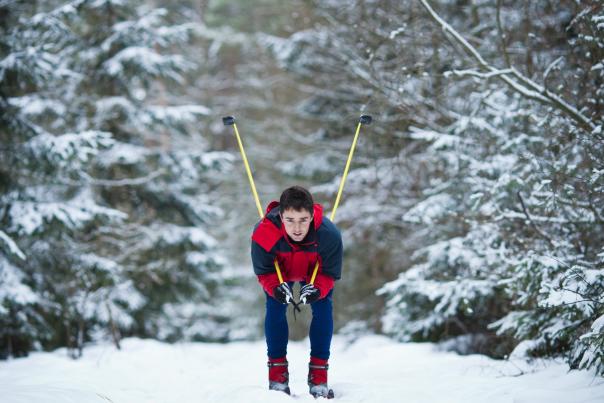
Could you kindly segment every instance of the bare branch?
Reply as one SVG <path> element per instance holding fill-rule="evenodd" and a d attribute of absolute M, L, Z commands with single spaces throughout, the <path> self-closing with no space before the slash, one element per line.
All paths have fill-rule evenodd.
<path fill-rule="evenodd" d="M 563 58 L 564 57 L 560 56 L 551 63 L 547 67 L 544 72 L 543 77 L 544 86 L 547 88 L 547 80 L 550 73 L 563 59 Z"/>
<path fill-rule="evenodd" d="M 112 187 L 129 186 L 137 186 L 146 183 L 150 182 L 165 172 L 164 168 L 150 173 L 149 175 L 143 177 L 131 178 L 127 178 L 119 180 L 107 180 L 91 178 L 89 183 L 94 186 Z M 78 182 L 71 183 L 69 184 L 80 185 L 82 184 Z"/>
<path fill-rule="evenodd" d="M 505 62 L 506 62 L 506 66 L 510 67 L 511 64 L 506 42 L 507 37 L 504 31 L 502 26 L 501 15 L 501 4 L 502 0 L 497 0 L 496 11 L 497 24 L 498 32 L 501 42 L 501 47 Z"/>
<path fill-rule="evenodd" d="M 548 236 L 539 228 L 537 226 L 531 218 L 528 213 L 527 209 L 519 191 L 516 193 L 522 207 L 522 209 L 527 219 L 535 231 L 553 247 L 554 247 L 554 244 L 549 236 Z"/>
<path fill-rule="evenodd" d="M 577 123 L 584 129 L 591 133 L 596 127 L 590 118 L 581 113 L 579 110 L 565 101 L 559 96 L 546 89 L 520 73 L 517 69 L 511 66 L 512 72 L 509 74 L 500 74 L 495 76 L 503 81 L 513 89 L 527 98 L 535 100 L 549 106 L 553 106 L 567 115 Z M 487 63 L 479 52 L 452 27 L 437 14 L 431 7 L 426 0 L 419 0 L 420 2 L 430 15 L 441 27 L 444 33 L 451 35 L 466 51 L 469 55 L 477 61 L 482 68 L 488 71 L 502 71 Z"/>
<path fill-rule="evenodd" d="M 526 49 L 525 59 L 526 61 L 526 70 L 528 77 L 533 76 L 533 59 L 532 52 L 531 39 L 532 25 L 530 15 L 529 2 L 528 0 L 524 0 L 524 31 L 527 36 L 525 45 Z"/>
<path fill-rule="evenodd" d="M 499 70 L 493 71 L 486 73 L 481 73 L 475 70 L 454 70 L 450 72 L 445 73 L 445 76 L 447 76 L 447 73 L 451 73 L 457 76 L 472 76 L 477 77 L 483 79 L 489 79 L 496 76 L 504 74 L 508 74 L 513 71 L 510 69 L 506 69 L 504 70 Z"/>

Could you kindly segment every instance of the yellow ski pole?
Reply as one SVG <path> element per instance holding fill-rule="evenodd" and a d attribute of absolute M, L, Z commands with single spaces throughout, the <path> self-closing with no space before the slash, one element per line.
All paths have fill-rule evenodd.
<path fill-rule="evenodd" d="M 330 216 L 330 220 L 333 221 L 335 217 L 335 213 L 339 204 L 344 186 L 347 176 L 351 161 L 353 156 L 357 141 L 360 130 L 362 124 L 366 124 L 368 125 L 372 122 L 372 117 L 368 115 L 362 115 L 359 120 L 354 138 L 351 147 L 345 167 L 344 173 L 341 180 L 338 192 L 331 215 Z M 317 259 L 310 282 L 310 284 L 314 284 L 315 279 L 317 274 L 319 265 L 319 261 Z"/>
<path fill-rule="evenodd" d="M 232 116 L 223 117 L 223 124 L 226 126 L 233 126 L 234 130 L 242 157 L 255 201 L 259 213 L 260 219 L 264 218 L 264 214 L 255 185 L 252 174 L 245 152 L 237 127 L 235 123 L 235 118 Z M 280 268 L 276 259 L 275 258 L 274 263 L 280 284 L 284 282 L 281 272 Z"/>

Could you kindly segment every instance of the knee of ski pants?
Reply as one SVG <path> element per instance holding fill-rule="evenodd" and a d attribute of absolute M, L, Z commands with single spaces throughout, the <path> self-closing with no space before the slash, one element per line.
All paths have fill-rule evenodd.
<path fill-rule="evenodd" d="M 312 311 L 313 317 L 320 316 L 331 316 L 333 311 L 333 288 L 325 297 L 318 300 L 310 304 Z"/>
<path fill-rule="evenodd" d="M 278 301 L 273 297 L 269 295 L 265 290 L 266 300 L 266 313 L 272 317 L 284 317 L 285 319 L 288 305 L 282 303 Z M 294 282 L 288 282 L 289 286 L 293 289 Z"/>
<path fill-rule="evenodd" d="M 323 310 L 328 308 L 331 309 L 333 304 L 333 295 L 335 287 L 328 292 L 328 293 L 325 297 L 318 300 L 313 303 L 310 304 L 314 314 L 315 310 L 319 310 L 319 309 Z M 305 282 L 301 282 L 301 287 L 302 287 L 307 284 Z"/>

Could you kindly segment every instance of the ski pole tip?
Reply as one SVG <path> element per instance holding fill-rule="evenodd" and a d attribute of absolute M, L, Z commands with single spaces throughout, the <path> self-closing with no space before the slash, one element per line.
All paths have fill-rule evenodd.
<path fill-rule="evenodd" d="M 361 115 L 359 121 L 362 124 L 367 124 L 367 125 L 371 124 L 372 120 L 372 117 L 369 115 Z"/>
<path fill-rule="evenodd" d="M 235 122 L 235 118 L 232 116 L 226 116 L 222 118 L 223 122 L 224 125 L 226 126 L 233 125 Z"/>

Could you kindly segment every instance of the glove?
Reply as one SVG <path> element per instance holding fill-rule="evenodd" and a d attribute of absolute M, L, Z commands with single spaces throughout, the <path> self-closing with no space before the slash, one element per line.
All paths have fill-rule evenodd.
<path fill-rule="evenodd" d="M 310 304 L 316 301 L 320 298 L 320 292 L 318 288 L 317 288 L 312 284 L 305 284 L 301 289 L 300 297 L 300 301 L 305 304 Z"/>
<path fill-rule="evenodd" d="M 289 284 L 285 282 L 274 288 L 273 295 L 275 299 L 283 304 L 287 304 L 294 301 L 293 294 Z"/>

